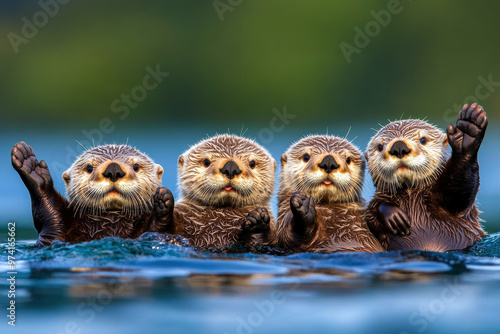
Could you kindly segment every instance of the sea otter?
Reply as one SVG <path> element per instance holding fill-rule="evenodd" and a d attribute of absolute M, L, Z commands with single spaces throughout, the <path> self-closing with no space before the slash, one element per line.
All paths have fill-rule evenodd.
<path fill-rule="evenodd" d="M 274 240 L 274 222 L 269 212 L 269 207 L 274 185 L 275 161 L 265 149 L 252 140 L 232 135 L 219 135 L 205 140 L 192 147 L 178 158 L 179 187 L 182 197 L 175 205 L 173 223 L 165 232 L 181 235 L 189 240 L 191 245 L 197 247 L 223 247 L 235 244 L 247 245 L 260 244 L 272 244 Z"/>
<path fill-rule="evenodd" d="M 365 221 L 365 205 L 361 193 L 364 179 L 365 163 L 362 153 L 347 140 L 332 136 L 316 135 L 306 137 L 292 145 L 281 157 L 282 166 L 278 199 L 279 207 L 277 226 L 278 244 L 288 250 L 293 251 L 330 253 L 335 252 L 376 252 L 384 250 L 368 228 Z"/>
<path fill-rule="evenodd" d="M 488 121 L 482 106 L 475 104 L 464 105 L 457 118 L 456 126 L 448 125 L 446 134 L 437 128 L 421 120 L 403 120 L 390 123 L 384 127 L 370 140 L 365 154 L 376 191 L 367 211 L 367 224 L 386 250 L 424 250 L 441 252 L 464 249 L 472 245 L 485 234 L 481 227 L 475 202 L 480 182 L 477 155 L 487 127 Z M 447 149 L 448 143 L 452 149 L 451 159 Z"/>
<path fill-rule="evenodd" d="M 166 223 L 170 221 L 173 213 L 173 197 L 169 190 L 160 186 L 163 168 L 138 150 L 126 145 L 105 145 L 92 148 L 83 153 L 63 175 L 69 200 L 67 200 L 54 189 L 53 181 L 45 161 L 38 161 L 32 148 L 23 142 L 14 145 L 11 156 L 13 166 L 30 192 L 34 225 L 39 234 L 37 244 L 42 245 L 49 245 L 56 239 L 67 242 L 80 242 L 109 237 L 135 238 L 147 231 L 159 231 L 165 229 Z"/>

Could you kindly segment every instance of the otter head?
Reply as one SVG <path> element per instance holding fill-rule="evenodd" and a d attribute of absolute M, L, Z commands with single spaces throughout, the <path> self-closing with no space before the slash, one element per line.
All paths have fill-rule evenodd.
<path fill-rule="evenodd" d="M 417 187 L 426 186 L 435 181 L 442 171 L 449 156 L 447 148 L 448 144 L 447 135 L 437 128 L 422 120 L 403 120 L 390 123 L 377 132 L 369 142 L 365 155 L 368 162 L 369 170 L 376 188 L 385 191 L 393 192 L 404 187 Z"/>
<path fill-rule="evenodd" d="M 119 210 L 126 214 L 135 215 L 152 209 L 152 197 L 157 189 L 161 184 L 163 169 L 160 165 L 156 164 L 146 155 L 127 145 L 104 145 L 92 148 L 83 153 L 62 176 L 66 184 L 67 194 L 70 204 L 77 212 L 84 213 L 99 214 L 105 211 L 112 211 Z"/>
<path fill-rule="evenodd" d="M 282 164 L 281 179 L 282 190 L 288 193 L 298 191 L 303 191 L 309 196 L 313 196 L 316 202 L 322 203 L 342 203 L 360 200 L 364 177 L 365 165 L 363 155 L 356 147 L 346 140 L 338 137 L 322 135 L 315 135 L 306 137 L 292 145 L 282 156 L 281 160 Z"/>
<path fill-rule="evenodd" d="M 184 197 L 204 205 L 238 207 L 259 204 L 267 204 L 272 194 L 274 185 L 274 172 L 276 165 L 275 161 L 265 149 L 253 141 L 248 139 L 232 135 L 219 135 L 200 142 L 179 157 L 178 163 L 179 167 L 179 186 Z"/>

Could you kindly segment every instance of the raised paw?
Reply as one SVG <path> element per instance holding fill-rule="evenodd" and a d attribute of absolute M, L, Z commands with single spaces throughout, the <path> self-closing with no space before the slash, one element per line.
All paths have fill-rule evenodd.
<path fill-rule="evenodd" d="M 398 235 L 403 236 L 411 234 L 410 230 L 411 226 L 408 218 L 404 210 L 400 209 L 398 206 L 391 204 L 387 204 L 383 203 L 378 208 L 378 218 L 382 225 L 394 235 Z"/>
<path fill-rule="evenodd" d="M 269 228 L 270 220 L 270 216 L 267 209 L 262 207 L 259 207 L 254 210 L 250 211 L 242 227 L 245 232 L 252 234 L 257 233 L 261 233 L 267 231 Z"/>
<path fill-rule="evenodd" d="M 462 109 L 458 114 L 456 126 L 449 124 L 447 130 L 448 140 L 455 154 L 469 154 L 473 155 L 477 153 L 484 137 L 488 122 L 486 114 L 483 108 L 475 103 L 471 105 L 465 104 Z"/>
<path fill-rule="evenodd" d="M 291 195 L 290 202 L 291 209 L 294 219 L 296 227 L 302 226 L 304 228 L 312 227 L 314 224 L 315 215 L 316 211 L 315 206 L 315 202 L 313 197 L 308 197 L 304 192 L 299 191 Z"/>
<path fill-rule="evenodd" d="M 168 223 L 173 219 L 174 199 L 173 195 L 171 191 L 164 187 L 159 187 L 156 192 L 154 196 L 154 212 L 155 218 L 163 223 Z"/>
<path fill-rule="evenodd" d="M 39 163 L 32 148 L 24 142 L 19 142 L 13 148 L 11 154 L 11 159 L 13 167 L 19 174 L 25 185 L 30 191 L 37 190 L 45 190 L 54 185 L 47 165 L 42 159 Z"/>

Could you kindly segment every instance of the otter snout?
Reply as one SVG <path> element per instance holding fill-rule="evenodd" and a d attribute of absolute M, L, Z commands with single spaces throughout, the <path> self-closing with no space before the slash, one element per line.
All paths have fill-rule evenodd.
<path fill-rule="evenodd" d="M 340 167 L 337 163 L 334 157 L 330 155 L 327 155 L 327 156 L 323 158 L 323 160 L 317 165 L 322 169 L 328 174 L 332 172 L 334 170 L 339 168 Z"/>
<path fill-rule="evenodd" d="M 389 154 L 398 158 L 401 159 L 405 156 L 409 154 L 412 151 L 408 147 L 403 141 L 399 140 L 394 143 L 389 151 Z"/>
<path fill-rule="evenodd" d="M 110 163 L 107 167 L 103 173 L 104 177 L 109 179 L 113 182 L 115 182 L 119 179 L 125 176 L 125 172 L 122 169 L 119 164 L 115 163 Z"/>
<path fill-rule="evenodd" d="M 241 170 L 240 170 L 238 165 L 233 161 L 228 161 L 220 170 L 221 173 L 225 175 L 228 179 L 232 179 L 236 176 L 240 174 L 241 174 Z"/>

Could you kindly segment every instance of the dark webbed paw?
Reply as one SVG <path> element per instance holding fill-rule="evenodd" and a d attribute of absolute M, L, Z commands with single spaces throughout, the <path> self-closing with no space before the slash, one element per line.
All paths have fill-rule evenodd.
<path fill-rule="evenodd" d="M 453 153 L 458 154 L 466 154 L 473 155 L 477 154 L 485 134 L 488 123 L 486 114 L 482 107 L 474 103 L 471 105 L 465 104 L 459 114 L 457 118 L 456 126 L 449 124 L 447 128 L 448 141 L 453 150 Z"/>
<path fill-rule="evenodd" d="M 290 202 L 291 210 L 297 227 L 302 226 L 302 228 L 308 228 L 313 227 L 316 212 L 315 207 L 315 202 L 313 197 L 309 197 L 303 192 L 299 191 L 294 193 L 291 197 Z"/>
<path fill-rule="evenodd" d="M 252 234 L 266 232 L 269 228 L 270 220 L 270 216 L 267 209 L 262 207 L 259 207 L 254 210 L 250 211 L 242 227 L 244 232 Z"/>
<path fill-rule="evenodd" d="M 378 218 L 382 225 L 394 235 L 398 235 L 402 236 L 406 235 L 410 235 L 410 230 L 411 226 L 408 218 L 404 210 L 400 209 L 398 206 L 391 204 L 381 204 L 378 208 Z"/>
<path fill-rule="evenodd" d="M 54 185 L 47 164 L 42 159 L 39 163 L 32 148 L 24 142 L 19 142 L 13 148 L 11 154 L 11 159 L 13 167 L 19 174 L 27 188 L 31 191 L 40 191 L 49 189 Z"/>
<path fill-rule="evenodd" d="M 154 196 L 154 207 L 153 211 L 156 219 L 161 222 L 167 224 L 171 222 L 173 218 L 174 203 L 174 199 L 173 195 L 170 190 L 164 187 L 159 187 L 156 192 Z"/>

